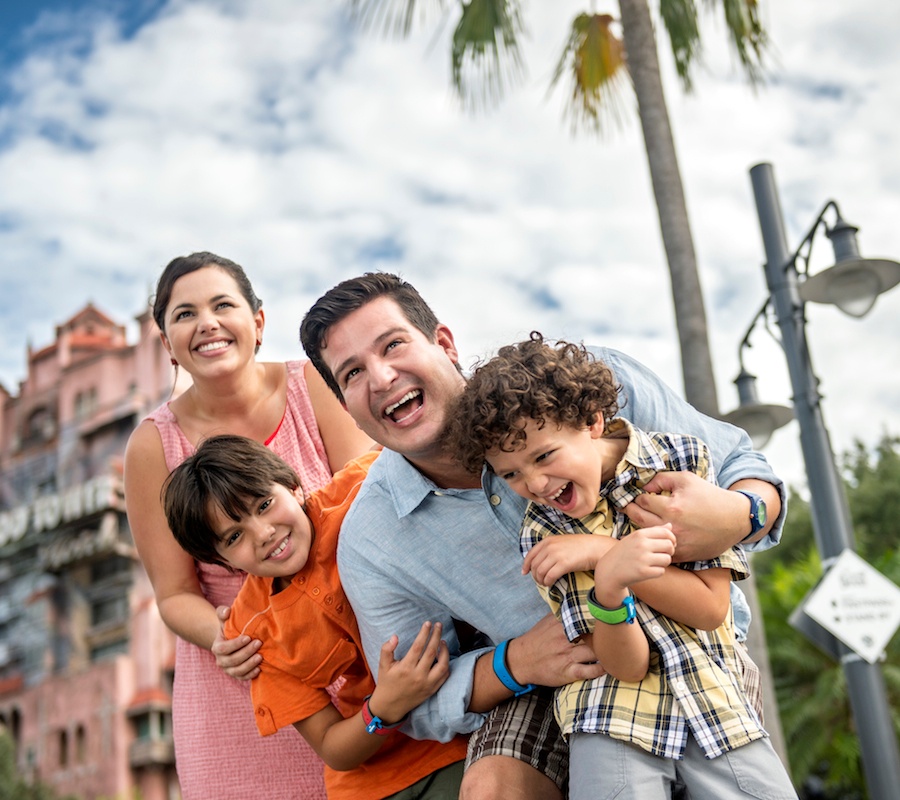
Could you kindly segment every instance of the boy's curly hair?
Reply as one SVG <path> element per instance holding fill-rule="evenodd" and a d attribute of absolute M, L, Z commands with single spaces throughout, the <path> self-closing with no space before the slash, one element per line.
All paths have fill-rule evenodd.
<path fill-rule="evenodd" d="M 528 340 L 500 348 L 496 356 L 476 367 L 463 393 L 456 400 L 446 434 L 448 451 L 471 472 L 480 471 L 486 452 L 495 449 L 511 453 L 525 446 L 524 424 L 533 419 L 542 427 L 548 421 L 561 425 L 579 428 L 590 426 L 601 413 L 605 422 L 615 416 L 619 409 L 618 394 L 620 389 L 610 368 L 596 358 L 582 345 L 559 341 L 552 345 L 547 343 L 540 332 L 533 331 Z"/>

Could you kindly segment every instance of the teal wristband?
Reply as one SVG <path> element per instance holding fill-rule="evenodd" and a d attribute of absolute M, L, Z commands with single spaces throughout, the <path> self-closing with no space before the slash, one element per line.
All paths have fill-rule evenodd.
<path fill-rule="evenodd" d="M 494 649 L 492 663 L 494 672 L 496 676 L 505 687 L 513 693 L 514 697 L 518 697 L 527 693 L 536 688 L 534 684 L 523 685 L 518 683 L 512 676 L 506 664 L 506 651 L 509 644 L 509 640 L 505 640 Z"/>

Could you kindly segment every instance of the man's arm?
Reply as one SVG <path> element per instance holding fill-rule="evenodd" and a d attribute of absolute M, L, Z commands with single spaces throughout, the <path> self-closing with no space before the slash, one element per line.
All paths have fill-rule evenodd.
<path fill-rule="evenodd" d="M 395 633 L 401 639 L 401 653 L 405 642 L 412 641 L 424 620 L 442 623 L 451 658 L 449 677 L 441 689 L 412 711 L 402 730 L 414 738 L 447 741 L 458 733 L 470 733 L 483 723 L 483 714 L 513 694 L 498 679 L 493 669 L 494 648 L 481 648 L 462 654 L 452 615 L 445 607 L 428 599 L 427 589 L 415 583 L 414 570 L 405 570 L 401 578 L 395 562 L 391 574 L 379 569 L 376 556 L 365 550 L 372 545 L 366 520 L 372 509 L 353 506 L 345 519 L 338 548 L 338 566 L 344 588 L 355 611 L 367 661 L 376 679 L 381 645 Z M 521 684 L 563 685 L 577 679 L 590 679 L 603 673 L 588 645 L 573 646 L 567 639 L 560 623 L 549 614 L 529 630 L 511 639 L 506 652 L 506 665 L 513 678 Z"/>
<path fill-rule="evenodd" d="M 645 488 L 652 491 L 672 491 L 670 496 L 645 496 L 627 509 L 626 513 L 641 527 L 671 522 L 678 540 L 676 561 L 692 561 L 715 557 L 749 534 L 749 500 L 732 490 L 743 488 L 759 493 L 768 504 L 769 520 L 755 543 L 748 543 L 750 550 L 766 549 L 779 543 L 786 510 L 786 498 L 784 484 L 774 473 L 764 457 L 753 449 L 748 435 L 739 428 L 700 413 L 677 395 L 650 370 L 629 356 L 607 348 L 591 348 L 595 355 L 610 366 L 622 388 L 623 406 L 619 413 L 638 427 L 648 431 L 667 431 L 691 434 L 701 439 L 709 446 L 716 471 L 719 488 L 687 473 L 662 473 Z"/>
<path fill-rule="evenodd" d="M 402 652 L 406 643 L 413 641 L 425 620 L 441 623 L 450 655 L 450 674 L 440 690 L 410 712 L 403 729 L 411 737 L 446 742 L 459 733 L 470 733 L 482 724 L 484 715 L 468 711 L 475 663 L 486 647 L 464 655 L 460 653 L 459 640 L 449 610 L 428 601 L 406 582 L 380 572 L 369 557 L 354 546 L 356 517 L 352 508 L 345 519 L 338 548 L 338 566 L 344 588 L 356 615 L 366 659 L 377 683 L 382 644 L 394 635 L 399 636 Z"/>

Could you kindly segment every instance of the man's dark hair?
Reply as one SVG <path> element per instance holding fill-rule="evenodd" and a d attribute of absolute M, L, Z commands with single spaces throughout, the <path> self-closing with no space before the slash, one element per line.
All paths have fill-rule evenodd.
<path fill-rule="evenodd" d="M 268 495 L 275 484 L 280 484 L 292 491 L 301 485 L 298 475 L 283 459 L 259 442 L 242 436 L 220 435 L 204 440 L 196 451 L 171 472 L 163 486 L 163 504 L 170 529 L 179 545 L 198 561 L 229 567 L 215 549 L 220 537 L 212 524 L 214 510 L 220 510 L 236 522 L 251 513 L 255 501 Z"/>
<path fill-rule="evenodd" d="M 600 414 L 606 423 L 619 412 L 618 395 L 620 389 L 610 368 L 596 358 L 582 345 L 559 341 L 554 345 L 547 343 L 539 332 L 532 332 L 528 340 L 500 348 L 496 356 L 477 367 L 453 407 L 446 436 L 447 450 L 473 473 L 481 470 L 486 452 L 495 449 L 511 453 L 526 446 L 524 427 L 528 420 L 533 420 L 542 428 L 547 422 L 575 428 L 591 426 Z"/>
<path fill-rule="evenodd" d="M 430 307 L 413 286 L 396 275 L 382 272 L 370 272 L 337 284 L 314 303 L 303 319 L 300 328 L 300 340 L 304 351 L 320 374 L 339 400 L 343 400 L 342 393 L 334 376 L 323 360 L 322 352 L 327 346 L 327 337 L 330 329 L 353 312 L 381 297 L 387 297 L 396 302 L 407 320 L 427 337 L 430 342 L 434 342 L 439 321 Z"/>

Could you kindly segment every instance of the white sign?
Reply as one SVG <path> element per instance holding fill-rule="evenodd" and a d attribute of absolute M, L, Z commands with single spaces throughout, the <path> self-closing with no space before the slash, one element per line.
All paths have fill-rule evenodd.
<path fill-rule="evenodd" d="M 853 551 L 846 548 L 807 599 L 803 607 L 806 614 L 870 663 L 876 662 L 900 624 L 900 588 L 875 569 Z"/>

